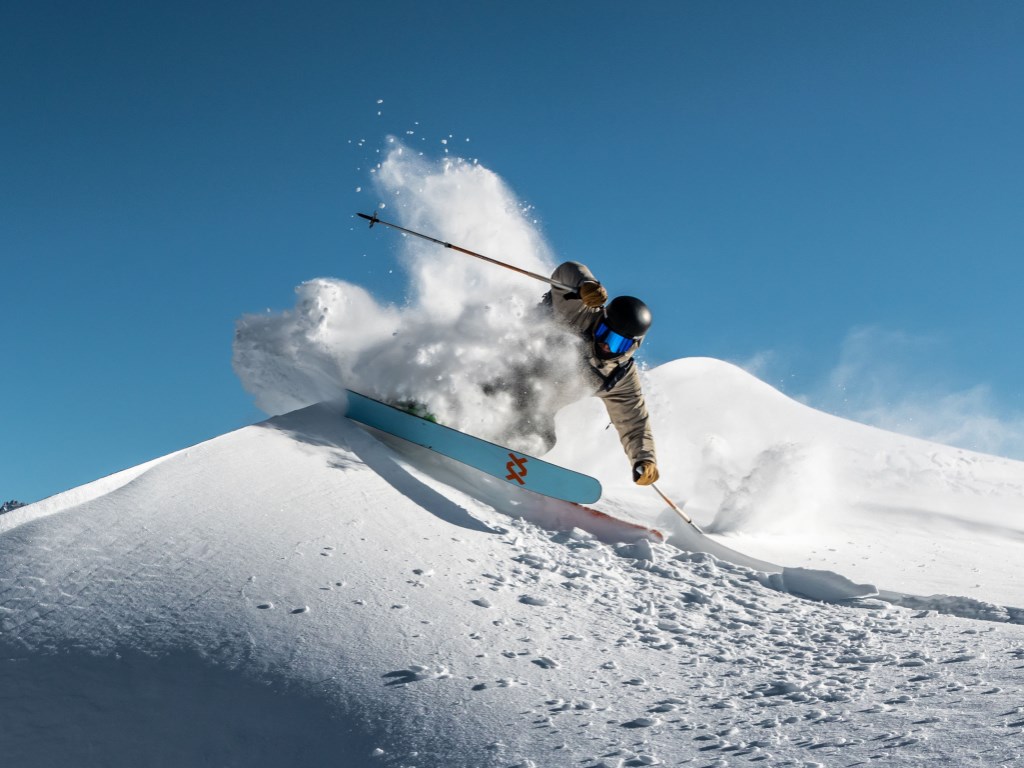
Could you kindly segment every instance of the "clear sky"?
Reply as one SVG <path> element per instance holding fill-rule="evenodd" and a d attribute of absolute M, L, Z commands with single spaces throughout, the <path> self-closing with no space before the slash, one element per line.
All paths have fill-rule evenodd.
<path fill-rule="evenodd" d="M 243 313 L 291 308 L 296 285 L 318 276 L 341 277 L 398 303 L 406 284 L 393 273 L 397 244 L 355 225 L 353 213 L 375 207 L 369 172 L 392 134 L 434 158 L 448 153 L 478 159 L 532 206 L 542 233 L 558 257 L 586 261 L 613 292 L 643 296 L 656 312 L 656 328 L 644 349 L 649 364 L 697 354 L 738 362 L 789 394 L 841 415 L 1024 459 L 1024 337 L 1020 295 L 1024 275 L 1024 4 L 1016 2 L 396 2 L 80 3 L 0 1 L 0 351 L 5 368 L 0 385 L 0 499 L 34 500 L 262 419 L 230 368 L 234 323 Z"/>

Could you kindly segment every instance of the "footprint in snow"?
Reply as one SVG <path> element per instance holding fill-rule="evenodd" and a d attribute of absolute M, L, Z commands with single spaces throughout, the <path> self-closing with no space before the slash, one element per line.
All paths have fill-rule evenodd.
<path fill-rule="evenodd" d="M 975 654 L 967 653 L 963 653 L 950 658 L 942 660 L 940 663 L 945 664 L 960 663 L 974 660 L 979 657 Z"/>
<path fill-rule="evenodd" d="M 516 678 L 499 678 L 495 684 L 501 688 L 510 688 L 520 686 L 529 686 L 529 682 Z"/>
<path fill-rule="evenodd" d="M 548 598 L 529 595 L 523 595 L 519 598 L 519 602 L 527 605 L 536 606 L 548 606 L 551 602 Z"/>
<path fill-rule="evenodd" d="M 257 608 L 263 610 L 273 609 L 275 605 L 271 602 L 267 602 L 256 605 Z"/>
<path fill-rule="evenodd" d="M 875 714 L 886 713 L 892 711 L 893 707 L 882 703 L 877 703 L 867 709 L 860 711 L 869 714 Z"/>
<path fill-rule="evenodd" d="M 392 686 L 405 684 L 430 679 L 443 679 L 450 678 L 451 674 L 446 667 L 439 665 L 431 667 L 420 665 L 411 665 L 408 669 L 393 671 L 383 675 L 384 678 L 391 678 L 385 685 Z"/>
<path fill-rule="evenodd" d="M 888 705 L 893 705 L 910 703 L 913 701 L 913 697 L 909 695 L 905 694 L 899 696 L 892 699 L 886 700 L 884 703 Z"/>
<path fill-rule="evenodd" d="M 529 682 L 521 680 L 517 678 L 502 678 L 490 683 L 480 683 L 472 686 L 471 690 L 476 691 L 480 691 L 485 690 L 493 686 L 500 688 L 510 688 L 520 686 L 528 686 Z"/>
<path fill-rule="evenodd" d="M 310 610 L 309 606 L 304 606 L 298 607 L 289 612 L 294 615 L 297 614 L 302 614 L 307 612 Z"/>
<path fill-rule="evenodd" d="M 676 711 L 680 708 L 678 704 L 671 702 L 664 702 L 651 708 L 650 711 L 656 713 L 667 713 Z"/>
<path fill-rule="evenodd" d="M 561 665 L 556 661 L 548 657 L 540 657 L 532 660 L 532 663 L 537 665 L 544 669 L 555 669 L 560 668 Z"/>

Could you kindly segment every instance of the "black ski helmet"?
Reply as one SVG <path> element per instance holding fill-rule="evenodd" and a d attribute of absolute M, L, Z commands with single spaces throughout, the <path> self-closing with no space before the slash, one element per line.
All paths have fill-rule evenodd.
<path fill-rule="evenodd" d="M 645 335 L 652 323 L 652 313 L 646 304 L 637 298 L 629 296 L 618 296 L 606 305 L 605 322 L 612 331 L 625 337 L 638 339 Z"/>

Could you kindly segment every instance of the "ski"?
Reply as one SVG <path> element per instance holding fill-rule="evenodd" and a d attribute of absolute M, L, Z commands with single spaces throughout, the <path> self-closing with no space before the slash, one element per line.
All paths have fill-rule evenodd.
<path fill-rule="evenodd" d="M 578 504 L 592 503 L 600 499 L 602 492 L 600 483 L 594 478 L 544 461 L 456 430 L 350 390 L 346 390 L 348 401 L 346 416 L 352 420 L 398 437 L 453 459 L 513 485 L 545 496 Z"/>
<path fill-rule="evenodd" d="M 545 518 L 537 521 L 541 525 L 551 525 L 553 520 L 558 522 L 561 529 L 578 528 L 590 532 L 600 540 L 608 542 L 634 542 L 644 539 L 659 543 L 667 541 L 668 535 L 660 529 L 632 520 L 627 519 L 577 503 L 567 503 L 560 509 L 556 509 L 554 500 L 549 507 L 544 508 Z M 528 513 L 522 515 L 528 518 Z"/>

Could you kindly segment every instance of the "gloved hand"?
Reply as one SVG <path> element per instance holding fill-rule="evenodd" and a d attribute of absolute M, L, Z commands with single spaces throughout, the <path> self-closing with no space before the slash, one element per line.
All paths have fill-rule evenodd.
<path fill-rule="evenodd" d="M 654 461 L 650 460 L 645 460 L 637 463 L 634 467 L 633 471 L 635 484 L 643 486 L 650 485 L 657 481 L 659 477 L 659 473 Z"/>
<path fill-rule="evenodd" d="M 607 291 L 599 282 L 591 280 L 584 280 L 578 287 L 577 292 L 582 302 L 589 308 L 597 308 L 603 306 L 608 297 Z"/>

